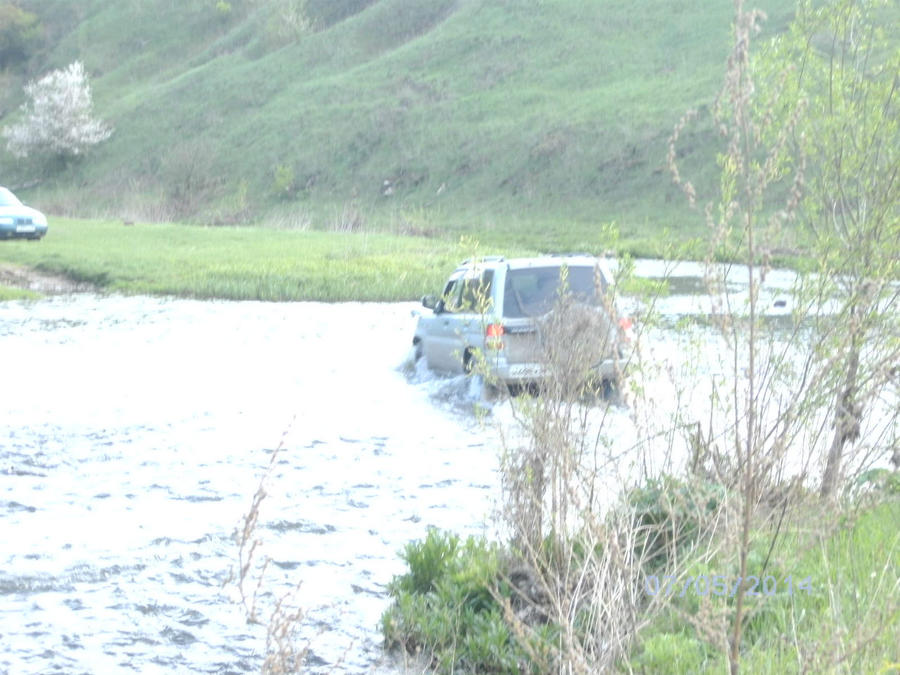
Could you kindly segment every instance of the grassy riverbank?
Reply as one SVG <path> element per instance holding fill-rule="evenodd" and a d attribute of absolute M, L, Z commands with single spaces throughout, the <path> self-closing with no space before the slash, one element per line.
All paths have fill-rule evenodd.
<path fill-rule="evenodd" d="M 759 528 L 752 533 L 754 545 L 748 570 L 760 580 L 754 596 L 747 598 L 748 616 L 744 628 L 746 639 L 742 652 L 742 673 L 796 673 L 801 662 L 814 672 L 900 673 L 900 659 L 895 638 L 900 632 L 897 578 L 900 571 L 900 539 L 896 527 L 900 514 L 898 495 L 888 493 L 831 513 L 838 525 L 827 526 L 815 520 L 821 516 L 821 505 L 808 504 L 808 515 L 779 537 L 773 528 Z M 715 560 L 687 565 L 668 607 L 640 635 L 627 661 L 637 672 L 670 673 L 728 673 L 728 655 L 722 647 L 707 639 L 714 630 L 719 608 L 733 606 L 734 597 L 716 597 L 713 591 L 690 583 L 690 578 L 709 584 L 718 573 L 733 581 L 738 573 Z M 681 595 L 686 585 L 691 590 Z"/>
<path fill-rule="evenodd" d="M 0 243 L 0 262 L 28 267 L 39 272 L 57 275 L 105 291 L 244 300 L 390 301 L 414 299 L 439 288 L 454 265 L 471 252 L 476 245 L 467 241 L 376 233 L 342 233 L 242 227 L 203 227 L 168 224 L 137 224 L 126 226 L 122 222 L 66 219 L 53 219 L 50 234 L 41 242 L 9 241 Z M 28 297 L 28 293 L 9 288 L 0 291 L 0 298 Z M 514 253 L 518 250 L 505 248 L 504 253 Z"/>
<path fill-rule="evenodd" d="M 757 529 L 750 534 L 756 545 L 747 571 L 759 577 L 760 587 L 746 599 L 750 606 L 741 658 L 744 671 L 758 673 L 821 672 L 848 673 L 900 673 L 896 636 L 900 630 L 897 593 L 900 541 L 896 529 L 900 506 L 895 489 L 833 513 L 832 524 L 817 520 L 821 508 L 811 503 L 805 525 L 777 533 L 776 545 L 772 545 L 773 530 Z M 545 673 L 556 650 L 571 649 L 561 638 L 565 630 L 549 620 L 509 624 L 510 610 L 533 617 L 553 615 L 539 581 L 523 577 L 517 551 L 473 539 L 463 543 L 457 536 L 432 530 L 426 540 L 409 544 L 403 554 L 409 569 L 389 586 L 395 602 L 383 615 L 382 627 L 387 645 L 427 655 L 439 672 Z M 729 672 L 726 647 L 716 642 L 722 620 L 735 604 L 730 592 L 738 573 L 715 559 L 699 564 L 687 563 L 667 598 L 650 584 L 634 593 L 639 602 L 663 601 L 663 609 L 638 632 L 613 672 L 671 674 Z M 578 578 L 579 559 L 564 559 L 573 580 Z M 709 582 L 715 578 L 728 581 L 726 591 L 710 591 Z M 548 549 L 547 565 L 560 564 Z M 699 590 L 691 582 L 702 579 Z"/>
<path fill-rule="evenodd" d="M 39 283 L 31 289 L 57 291 L 69 286 L 103 291 L 242 300 L 390 301 L 415 299 L 438 290 L 458 261 L 473 255 L 499 254 L 511 256 L 551 252 L 580 251 L 652 257 L 671 256 L 676 245 L 687 246 L 689 241 L 673 240 L 666 231 L 655 232 L 653 237 L 621 234 L 613 227 L 563 221 L 521 223 L 516 236 L 486 220 L 481 227 L 431 219 L 420 213 L 416 218 L 384 214 L 367 220 L 364 230 L 348 232 L 273 227 L 203 226 L 176 224 L 125 224 L 120 220 L 52 218 L 50 232 L 42 241 L 0 241 L 0 265 L 14 266 L 16 274 L 0 275 L 0 300 L 35 297 L 34 290 L 24 290 L 29 273 L 58 276 L 64 287 L 42 289 Z"/>
<path fill-rule="evenodd" d="M 10 300 L 32 299 L 36 299 L 40 297 L 40 294 L 34 291 L 4 285 L 0 284 L 0 302 Z"/>

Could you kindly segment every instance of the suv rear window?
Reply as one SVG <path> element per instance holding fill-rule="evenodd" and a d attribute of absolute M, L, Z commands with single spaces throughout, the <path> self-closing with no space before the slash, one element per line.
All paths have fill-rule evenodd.
<path fill-rule="evenodd" d="M 558 297 L 561 279 L 561 266 L 556 266 L 514 269 L 507 272 L 504 294 L 503 317 L 514 318 L 539 316 L 548 312 Z M 601 273 L 593 267 L 581 266 L 567 268 L 566 281 L 566 289 L 579 300 L 591 304 L 598 304 L 598 289 L 601 294 L 606 291 L 606 282 Z M 596 288 L 599 281 L 600 289 Z"/>

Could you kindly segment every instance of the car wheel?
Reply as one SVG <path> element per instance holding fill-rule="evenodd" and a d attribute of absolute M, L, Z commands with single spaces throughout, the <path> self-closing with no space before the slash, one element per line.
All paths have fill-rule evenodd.
<path fill-rule="evenodd" d="M 463 358 L 463 370 L 466 375 L 470 375 L 474 372 L 476 364 L 473 354 L 471 350 L 467 349 L 464 353 Z"/>
<path fill-rule="evenodd" d="M 602 381 L 602 399 L 613 405 L 619 406 L 624 405 L 624 399 L 622 394 L 621 379 L 617 377 L 615 378 L 604 378 Z"/>
<path fill-rule="evenodd" d="M 504 386 L 491 383 L 484 383 L 483 388 L 482 395 L 485 401 L 492 402 L 503 400 L 504 395 L 509 395 L 508 389 Z"/>
<path fill-rule="evenodd" d="M 530 387 L 528 383 L 523 383 L 517 382 L 506 385 L 506 390 L 511 397 L 519 397 L 531 393 L 534 387 Z"/>

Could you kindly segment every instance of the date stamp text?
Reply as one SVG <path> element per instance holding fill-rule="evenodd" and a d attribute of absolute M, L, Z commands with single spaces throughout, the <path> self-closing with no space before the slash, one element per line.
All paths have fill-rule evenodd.
<path fill-rule="evenodd" d="M 813 589 L 811 576 L 800 579 L 790 575 L 780 578 L 771 575 L 765 576 L 728 577 L 724 575 L 703 575 L 687 577 L 681 580 L 672 575 L 657 576 L 648 574 L 644 581 L 644 590 L 647 595 L 654 596 L 659 595 L 683 597 L 687 594 L 735 597 L 738 593 L 748 597 L 773 596 L 779 593 L 793 594 L 803 592 L 810 594 Z"/>

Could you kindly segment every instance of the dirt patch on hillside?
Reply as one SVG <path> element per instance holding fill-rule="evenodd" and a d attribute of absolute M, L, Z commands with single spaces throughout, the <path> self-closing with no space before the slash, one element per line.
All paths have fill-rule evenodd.
<path fill-rule="evenodd" d="M 45 294 L 58 294 L 80 292 L 95 290 L 91 284 L 83 282 L 76 282 L 63 276 L 48 273 L 26 267 L 4 263 L 0 263 L 0 285 L 8 286 L 30 290 Z"/>

